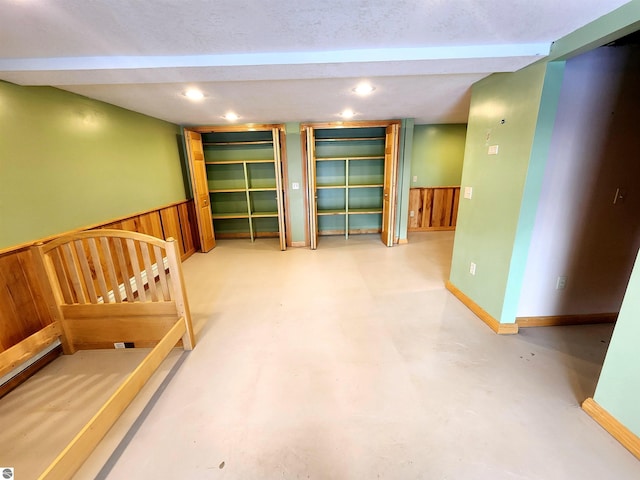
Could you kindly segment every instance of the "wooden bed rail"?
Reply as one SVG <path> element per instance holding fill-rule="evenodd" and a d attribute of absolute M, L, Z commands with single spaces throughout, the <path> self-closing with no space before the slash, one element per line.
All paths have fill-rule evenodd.
<path fill-rule="evenodd" d="M 0 353 L 0 377 L 10 372 L 20 365 L 34 356 L 34 354 L 39 352 L 58 340 L 61 332 L 57 323 L 54 323 L 47 326 L 6 350 Z"/>
<path fill-rule="evenodd" d="M 164 337 L 127 378 L 94 416 L 40 476 L 37 480 L 54 480 L 69 479 L 80 467 L 131 402 L 185 332 L 186 324 L 184 318 L 180 318 Z"/>

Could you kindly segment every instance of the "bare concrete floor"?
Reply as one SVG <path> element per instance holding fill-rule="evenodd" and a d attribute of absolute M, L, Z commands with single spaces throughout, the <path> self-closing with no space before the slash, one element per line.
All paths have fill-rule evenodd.
<path fill-rule="evenodd" d="M 275 240 L 221 241 L 210 254 L 196 254 L 183 265 L 199 343 L 194 351 L 184 354 L 178 367 L 100 472 L 95 475 L 81 471 L 77 478 L 140 479 L 378 479 L 640 479 L 640 463 L 578 407 L 593 392 L 613 327 L 597 326 L 528 329 L 516 336 L 497 336 L 443 287 L 449 268 L 453 235 L 450 231 L 411 235 L 409 244 L 385 249 L 375 236 L 360 236 L 349 239 L 321 237 L 318 250 L 294 249 L 280 253 Z"/>

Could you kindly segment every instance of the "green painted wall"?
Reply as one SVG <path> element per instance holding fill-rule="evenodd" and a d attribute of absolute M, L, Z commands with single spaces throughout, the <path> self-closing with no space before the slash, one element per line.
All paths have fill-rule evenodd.
<path fill-rule="evenodd" d="M 466 124 L 444 124 L 442 125 L 415 125 L 413 132 L 413 149 L 411 157 L 411 187 L 460 186 L 464 156 L 466 132 Z M 417 176 L 417 181 L 412 181 Z"/>
<path fill-rule="evenodd" d="M 0 145 L 0 249 L 156 207 L 186 198 L 181 163 L 181 140 L 179 128 L 175 125 L 104 103 L 49 87 L 22 87 L 0 81 L 0 130 L 2 134 Z"/>
<path fill-rule="evenodd" d="M 291 237 L 293 242 L 305 242 L 306 215 L 304 204 L 304 195 L 306 187 L 303 181 L 303 167 L 304 161 L 302 155 L 300 127 L 300 123 L 289 123 L 285 124 L 286 139 L 289 206 Z M 299 189 L 294 190 L 291 183 L 298 183 Z"/>
<path fill-rule="evenodd" d="M 639 252 L 627 289 L 601 374 L 597 386 L 594 398 L 597 402 L 636 435 L 640 437 L 640 412 L 638 408 L 640 404 L 640 349 L 638 345 L 640 337 L 640 254 Z"/>
<path fill-rule="evenodd" d="M 553 42 L 548 60 L 564 60 L 609 43 L 612 41 L 634 32 L 640 30 L 640 0 L 632 0 L 619 8 L 595 20 L 558 40 Z"/>
<path fill-rule="evenodd" d="M 495 74 L 480 81 L 473 86 L 466 140 L 461 186 L 473 188 L 472 199 L 461 199 L 459 209 L 450 277 L 452 283 L 496 319 L 501 319 L 515 238 L 536 127 L 546 68 L 545 64 L 537 64 L 514 73 Z M 499 145 L 499 155 L 488 155 L 488 148 L 492 145 Z M 471 261 L 476 264 L 476 275 L 472 276 L 469 272 Z"/>
<path fill-rule="evenodd" d="M 456 233 L 450 280 L 491 315 L 503 323 L 515 321 L 516 303 L 522 288 L 522 275 L 531 239 L 531 231 L 540 194 L 542 175 L 548 154 L 564 69 L 563 61 L 541 62 L 515 73 L 492 75 L 473 86 L 461 186 L 473 186 L 473 199 L 461 200 Z M 638 343 L 640 333 L 640 254 L 634 268 L 594 397 L 596 401 L 636 435 L 640 435 L 640 378 L 637 366 L 640 362 Z M 565 60 L 640 28 L 640 0 L 634 1 L 555 42 L 550 60 Z M 499 154 L 488 156 L 488 145 L 499 145 Z M 469 262 L 477 263 L 476 276 L 469 274 Z"/>

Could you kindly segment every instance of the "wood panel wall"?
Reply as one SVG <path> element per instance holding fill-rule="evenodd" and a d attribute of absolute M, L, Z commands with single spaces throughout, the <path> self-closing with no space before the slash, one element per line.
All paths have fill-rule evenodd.
<path fill-rule="evenodd" d="M 0 351 L 6 350 L 52 322 L 42 291 L 35 274 L 31 252 L 28 247 L 23 247 L 0 255 Z M 194 253 L 198 247 L 197 234 L 194 230 L 195 222 L 195 211 L 191 200 L 152 211 L 143 213 L 101 225 L 94 228 L 110 228 L 134 231 L 162 238 L 172 237 L 178 241 L 181 255 L 183 261 Z"/>
<path fill-rule="evenodd" d="M 459 186 L 451 187 L 431 187 L 411 188 L 409 196 L 409 212 L 408 231 L 454 230 L 456 225 L 460 190 Z"/>

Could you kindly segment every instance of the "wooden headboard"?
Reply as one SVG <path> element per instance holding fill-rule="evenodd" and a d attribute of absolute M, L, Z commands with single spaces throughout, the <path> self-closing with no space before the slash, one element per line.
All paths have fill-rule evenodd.
<path fill-rule="evenodd" d="M 186 331 L 181 340 L 185 349 L 193 348 L 194 339 L 176 243 L 171 239 L 165 241 L 139 233 L 116 230 L 93 230 L 59 238 L 47 244 L 33 247 L 34 255 L 52 317 L 59 325 L 59 331 L 64 353 L 72 353 L 78 349 L 113 348 L 115 343 L 125 343 L 129 346 L 146 347 L 155 345 L 181 316 L 186 320 Z"/>

